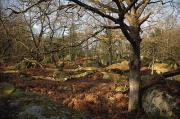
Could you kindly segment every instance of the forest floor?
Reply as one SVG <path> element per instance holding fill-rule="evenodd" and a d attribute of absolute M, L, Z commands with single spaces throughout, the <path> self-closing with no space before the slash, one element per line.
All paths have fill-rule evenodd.
<path fill-rule="evenodd" d="M 53 75 L 53 71 L 52 70 L 42 69 L 25 69 L 16 71 L 10 70 L 6 67 L 1 67 L 0 70 L 0 75 L 1 79 L 6 79 L 1 81 L 0 82 L 0 83 L 6 81 L 8 78 L 8 82 L 12 84 L 17 88 L 21 89 L 25 91 L 29 91 L 37 94 L 40 95 L 48 97 L 52 100 L 58 104 L 64 105 L 71 108 L 81 112 L 86 115 L 87 115 L 93 119 L 125 119 L 130 118 L 127 109 L 128 111 L 128 92 L 123 92 L 115 90 L 115 87 L 118 85 L 128 86 L 128 79 L 127 81 L 119 82 L 118 83 L 114 81 L 110 80 L 103 80 L 100 72 L 96 72 L 87 76 L 82 78 L 70 79 L 65 81 L 49 80 L 42 78 L 31 78 L 27 80 L 22 80 L 20 77 L 18 72 L 21 72 L 35 76 L 38 76 L 49 77 Z M 143 119 L 147 118 L 147 115 L 142 110 L 133 116 L 133 119 Z"/>

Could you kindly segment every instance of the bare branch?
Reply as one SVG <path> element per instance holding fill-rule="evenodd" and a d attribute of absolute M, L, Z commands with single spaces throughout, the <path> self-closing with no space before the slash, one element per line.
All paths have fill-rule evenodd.
<path fill-rule="evenodd" d="M 68 0 L 71 1 L 86 9 L 90 10 L 91 12 L 96 13 L 103 17 L 107 18 L 115 22 L 116 23 L 118 23 L 118 19 L 115 18 L 102 12 L 98 9 L 94 7 L 88 5 L 78 0 Z"/>
<path fill-rule="evenodd" d="M 122 27 L 118 26 L 109 26 L 105 25 L 107 26 L 100 26 L 107 29 L 120 29 Z"/>
<path fill-rule="evenodd" d="M 32 8 L 44 2 L 50 1 L 52 0 L 39 0 L 38 2 L 30 6 L 24 10 L 20 11 L 17 11 L 11 8 L 7 8 L 6 10 L 11 10 L 11 12 L 9 16 L 11 16 L 13 14 L 18 14 L 25 13 Z M 66 5 L 61 5 L 55 10 L 62 10 L 66 8 L 72 8 L 78 6 L 74 4 L 68 4 Z M 52 13 L 55 11 L 50 12 Z M 50 14 L 50 13 L 49 12 L 49 14 Z"/>
<path fill-rule="evenodd" d="M 139 2 L 135 7 L 136 10 L 147 1 L 145 0 L 143 0 Z"/>
<path fill-rule="evenodd" d="M 66 8 L 72 8 L 78 6 L 74 4 L 68 4 L 66 5 L 60 5 L 57 10 L 62 10 Z"/>
<path fill-rule="evenodd" d="M 147 4 L 160 3 L 163 5 L 168 3 L 172 3 L 174 0 L 165 1 L 164 3 L 164 0 L 159 0 L 155 1 L 152 1 Z"/>
<path fill-rule="evenodd" d="M 99 5 L 101 8 L 105 8 L 110 11 L 114 13 L 118 13 L 119 12 L 118 9 L 111 7 L 109 3 L 105 4 L 102 3 L 102 2 L 95 0 L 93 0 L 94 3 Z M 111 2 L 110 1 L 110 3 L 111 3 Z"/>
<path fill-rule="evenodd" d="M 136 4 L 138 0 L 133 0 L 133 2 L 129 3 L 128 7 L 125 9 L 125 13 L 126 13 Z"/>
<path fill-rule="evenodd" d="M 143 24 L 150 16 L 152 14 L 150 13 L 148 14 L 139 20 L 139 25 Z"/>
<path fill-rule="evenodd" d="M 138 16 L 137 15 L 138 19 L 142 14 L 148 4 L 150 0 L 143 0 L 144 2 L 145 3 L 141 4 L 141 7 L 139 4 L 138 8 L 136 8 L 137 11 L 136 12 Z"/>
<path fill-rule="evenodd" d="M 67 48 L 73 47 L 77 47 L 81 45 L 86 41 L 89 40 L 89 39 L 94 37 L 100 33 L 105 29 L 103 28 L 97 31 L 93 34 L 88 37 L 80 42 L 76 44 L 62 47 L 63 48 L 53 50 L 45 53 L 43 54 L 48 54 L 61 51 Z"/>
<path fill-rule="evenodd" d="M 122 6 L 123 2 L 122 4 L 119 0 L 111 0 L 115 2 L 117 7 L 118 7 L 119 13 L 120 14 L 118 14 L 120 19 L 124 19 L 124 10 Z"/>
<path fill-rule="evenodd" d="M 13 14 L 19 14 L 27 12 L 29 10 L 35 6 L 40 4 L 41 3 L 49 1 L 50 0 L 39 0 L 39 1 L 29 7 L 22 11 L 17 11 L 11 8 L 7 8 L 6 10 L 11 10 L 13 12 L 9 15 L 11 16 Z"/>

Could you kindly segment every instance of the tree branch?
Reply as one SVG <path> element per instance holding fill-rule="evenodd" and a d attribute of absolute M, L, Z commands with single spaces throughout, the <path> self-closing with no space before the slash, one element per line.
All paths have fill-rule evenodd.
<path fill-rule="evenodd" d="M 7 8 L 6 10 L 11 10 L 13 12 L 9 15 L 11 16 L 13 14 L 19 14 L 27 12 L 29 10 L 35 6 L 40 4 L 41 3 L 49 1 L 50 0 L 39 0 L 39 1 L 29 7 L 22 11 L 17 11 L 11 8 Z"/>
<path fill-rule="evenodd" d="M 143 24 L 150 16 L 152 14 L 150 13 L 148 14 L 139 20 L 139 25 Z"/>
<path fill-rule="evenodd" d="M 119 12 L 118 9 L 114 8 L 109 5 L 108 6 L 109 2 L 108 4 L 104 4 L 96 0 L 93 0 L 93 3 L 94 1 L 96 5 L 96 2 L 99 6 L 105 8 L 114 13 L 118 13 Z"/>
<path fill-rule="evenodd" d="M 57 10 L 62 10 L 66 8 L 72 8 L 77 6 L 74 4 L 68 4 L 66 5 L 60 5 Z"/>
<path fill-rule="evenodd" d="M 124 10 L 122 6 L 123 2 L 122 4 L 119 0 L 111 0 L 115 2 L 117 7 L 118 7 L 119 12 L 118 16 L 119 14 L 119 19 L 124 19 Z"/>
<path fill-rule="evenodd" d="M 107 29 L 120 29 L 122 27 L 118 26 L 110 26 L 104 25 L 106 26 L 100 26 Z"/>
<path fill-rule="evenodd" d="M 133 2 L 131 2 L 125 10 L 125 14 L 126 13 L 136 4 L 138 0 L 133 0 Z"/>
<path fill-rule="evenodd" d="M 163 5 L 169 3 L 171 3 L 175 0 L 170 0 L 165 2 L 162 0 L 158 0 L 156 1 L 152 1 L 147 4 L 161 3 Z"/>
<path fill-rule="evenodd" d="M 90 10 L 92 12 L 100 15 L 101 16 L 109 19 L 116 23 L 118 23 L 118 19 L 115 18 L 102 12 L 98 9 L 94 7 L 88 5 L 78 0 L 68 0 L 71 1 L 86 9 Z"/>
<path fill-rule="evenodd" d="M 135 9 L 138 11 L 136 11 L 138 16 L 138 18 L 139 18 L 145 9 L 145 8 L 148 4 L 150 0 L 143 0 L 145 1 L 142 5 Z"/>
<path fill-rule="evenodd" d="M 81 45 L 86 41 L 89 40 L 89 39 L 94 37 L 100 33 L 105 29 L 103 28 L 97 31 L 93 34 L 88 37 L 80 42 L 76 44 L 62 47 L 63 48 L 53 50 L 45 53 L 43 54 L 48 54 L 56 52 L 61 51 L 67 48 L 73 47 L 77 47 Z"/>

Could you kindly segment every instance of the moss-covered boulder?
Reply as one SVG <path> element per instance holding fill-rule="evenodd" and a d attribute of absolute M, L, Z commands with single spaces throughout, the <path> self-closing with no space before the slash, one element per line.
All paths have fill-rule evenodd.
<path fill-rule="evenodd" d="M 164 118 L 173 119 L 178 119 L 179 117 L 178 118 L 180 111 L 180 105 L 176 103 L 176 102 L 173 96 L 171 96 L 168 92 L 163 90 L 160 88 L 156 86 L 150 88 L 145 91 L 145 94 L 143 94 L 142 103 L 142 105 L 145 111 L 149 116 L 149 117 L 154 119 L 155 118 L 161 118 L 166 119 Z"/>
<path fill-rule="evenodd" d="M 54 79 L 60 81 L 65 81 L 71 77 L 66 73 L 63 71 L 56 70 L 58 71 L 54 71 L 53 76 Z"/>
<path fill-rule="evenodd" d="M 0 96 L 6 96 L 12 94 L 10 93 L 14 93 L 13 92 L 15 89 L 16 88 L 12 85 L 8 83 L 0 83 Z"/>
<path fill-rule="evenodd" d="M 18 74 L 20 79 L 23 80 L 32 80 L 34 78 L 31 76 L 32 75 L 25 72 L 19 72 L 19 74 Z"/>
<path fill-rule="evenodd" d="M 7 96 L 0 97 L 0 107 L 1 105 L 0 112 L 0 118 L 3 119 L 9 119 L 7 118 L 14 119 L 86 119 L 84 115 L 81 113 L 71 109 L 59 104 L 57 104 L 46 97 L 40 96 L 36 94 L 28 92 L 25 92 L 21 90 L 17 89 L 14 88 L 11 84 L 7 84 L 8 86 L 7 91 L 4 92 L 9 94 L 7 98 Z"/>
<path fill-rule="evenodd" d="M 114 64 L 113 64 L 105 68 L 108 70 L 118 70 L 125 71 L 129 70 L 129 62 L 125 60 L 120 63 Z"/>
<path fill-rule="evenodd" d="M 23 60 L 16 64 L 16 68 L 19 69 L 32 68 L 42 68 L 43 67 L 40 63 L 35 60 L 23 59 L 25 60 Z"/>
<path fill-rule="evenodd" d="M 101 72 L 103 76 L 102 78 L 106 80 L 118 81 L 122 81 L 126 80 L 127 82 L 128 77 L 124 75 L 113 73 L 105 72 Z"/>
<path fill-rule="evenodd" d="M 129 87 L 125 85 L 120 85 L 115 87 L 115 92 L 127 92 L 129 89 Z"/>

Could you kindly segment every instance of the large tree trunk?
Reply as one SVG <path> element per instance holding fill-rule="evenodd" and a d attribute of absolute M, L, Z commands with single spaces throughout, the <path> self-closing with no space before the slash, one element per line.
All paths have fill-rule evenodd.
<path fill-rule="evenodd" d="M 134 46 L 132 49 L 132 55 L 131 55 L 129 67 L 130 67 L 129 85 L 130 86 L 129 99 L 128 111 L 130 112 L 138 110 L 140 107 L 140 93 L 139 95 L 140 89 L 140 83 L 141 79 L 140 72 L 140 43 L 135 42 L 137 43 L 135 48 Z"/>

